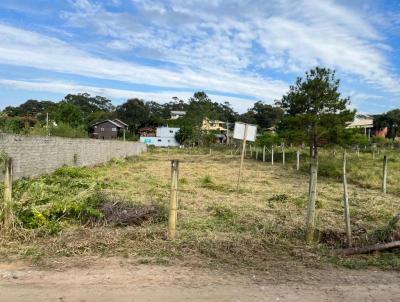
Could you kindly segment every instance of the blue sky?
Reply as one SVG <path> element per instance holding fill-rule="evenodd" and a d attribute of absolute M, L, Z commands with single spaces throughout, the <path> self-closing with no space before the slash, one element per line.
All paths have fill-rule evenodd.
<path fill-rule="evenodd" d="M 282 96 L 297 77 L 303 75 L 306 70 L 318 65 L 335 69 L 341 81 L 341 92 L 352 99 L 352 106 L 362 113 L 377 113 L 400 107 L 400 2 L 367 0 L 341 1 L 319 0 L 255 0 L 251 1 L 201 0 L 168 0 L 164 1 L 146 0 L 1 0 L 0 5 L 0 108 L 10 105 L 17 105 L 30 98 L 59 101 L 68 93 L 86 92 L 111 98 L 116 106 L 132 96 L 167 103 L 174 95 L 185 100 L 196 91 L 204 89 L 215 101 L 229 101 L 237 111 L 243 112 L 258 99 L 270 103 Z"/>

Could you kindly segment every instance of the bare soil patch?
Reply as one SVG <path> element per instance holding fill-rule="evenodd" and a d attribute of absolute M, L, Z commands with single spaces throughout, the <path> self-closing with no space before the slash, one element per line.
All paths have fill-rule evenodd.
<path fill-rule="evenodd" d="M 290 270 L 260 272 L 256 271 L 238 272 L 232 269 L 224 270 L 215 270 L 200 268 L 176 266 L 133 265 L 128 260 L 119 258 L 81 259 L 90 262 L 89 267 L 64 266 L 60 269 L 39 269 L 21 262 L 0 264 L 0 301 L 161 301 L 165 302 L 174 301 L 332 301 L 397 301 L 400 294 L 400 273 L 371 270 L 323 269 L 297 268 Z"/>

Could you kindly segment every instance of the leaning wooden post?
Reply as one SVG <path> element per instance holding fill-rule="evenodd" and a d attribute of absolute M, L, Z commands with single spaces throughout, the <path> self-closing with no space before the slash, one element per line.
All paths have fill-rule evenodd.
<path fill-rule="evenodd" d="M 272 144 L 271 151 L 271 165 L 274 165 L 274 147 Z"/>
<path fill-rule="evenodd" d="M 239 172 L 237 186 L 237 190 L 239 187 L 239 186 L 241 178 L 241 174 L 243 166 L 244 158 L 246 147 L 246 141 L 248 128 L 248 124 L 245 124 L 244 134 L 242 148 L 241 160 L 240 163 Z"/>
<path fill-rule="evenodd" d="M 6 158 L 5 161 L 4 187 L 4 199 L 2 209 L 2 220 L 3 226 L 7 229 L 11 227 L 13 222 L 12 211 L 12 192 L 13 172 L 12 159 L 10 158 Z"/>
<path fill-rule="evenodd" d="M 346 230 L 347 243 L 349 247 L 350 246 L 352 245 L 352 238 L 350 221 L 349 202 L 347 185 L 346 166 L 346 161 L 347 163 L 346 156 L 346 152 L 344 152 L 343 155 L 343 176 L 342 174 L 343 180 L 343 192 L 344 196 L 343 200 L 344 204 L 344 211 Z"/>
<path fill-rule="evenodd" d="M 263 162 L 265 162 L 266 152 L 266 147 L 264 144 L 263 149 Z"/>
<path fill-rule="evenodd" d="M 300 151 L 298 148 L 296 152 L 297 162 L 296 166 L 297 172 L 300 168 Z"/>
<path fill-rule="evenodd" d="M 171 239 L 175 239 L 176 235 L 177 212 L 178 189 L 179 167 L 179 160 L 172 160 L 171 163 L 171 183 L 170 206 L 169 210 L 168 233 L 168 238 Z"/>
<path fill-rule="evenodd" d="M 318 159 L 313 157 L 312 156 L 310 164 L 310 172 L 309 193 L 309 197 L 307 210 L 306 225 L 306 239 L 307 243 L 311 243 L 314 237 L 315 221 L 315 208 L 317 196 L 317 183 L 318 163 Z"/>
<path fill-rule="evenodd" d="M 388 162 L 386 154 L 384 157 L 383 164 L 383 171 L 382 188 L 382 192 L 385 193 L 386 193 L 387 189 L 387 164 Z"/>

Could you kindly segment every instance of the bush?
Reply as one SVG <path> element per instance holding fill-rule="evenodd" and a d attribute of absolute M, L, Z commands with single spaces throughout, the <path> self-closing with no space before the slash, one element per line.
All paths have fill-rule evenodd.
<path fill-rule="evenodd" d="M 91 176 L 89 171 L 85 168 L 80 168 L 68 166 L 63 166 L 55 171 L 53 175 L 60 176 L 74 178 L 82 178 L 89 177 Z"/>

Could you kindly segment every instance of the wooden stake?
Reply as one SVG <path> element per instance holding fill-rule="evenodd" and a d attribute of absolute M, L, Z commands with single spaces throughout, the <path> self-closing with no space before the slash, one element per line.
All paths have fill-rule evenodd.
<path fill-rule="evenodd" d="M 388 162 L 387 157 L 385 154 L 383 161 L 383 171 L 382 188 L 382 192 L 386 194 L 387 190 L 387 164 Z"/>
<path fill-rule="evenodd" d="M 266 152 L 266 147 L 264 144 L 263 149 L 263 162 L 265 162 Z"/>
<path fill-rule="evenodd" d="M 346 152 L 344 152 L 343 155 L 343 171 L 342 169 L 343 175 L 342 174 L 343 180 L 343 190 L 344 198 L 343 196 L 344 208 L 344 215 L 345 219 L 346 233 L 348 247 L 352 245 L 352 238 L 350 220 L 349 204 L 348 195 L 347 183 L 346 168 L 346 161 L 347 163 L 346 156 Z"/>
<path fill-rule="evenodd" d="M 172 160 L 171 163 L 171 183 L 170 206 L 169 210 L 168 233 L 168 238 L 172 240 L 175 239 L 176 235 L 177 212 L 178 194 L 178 189 L 179 167 L 179 160 Z"/>
<path fill-rule="evenodd" d="M 274 165 L 274 147 L 272 144 L 271 151 L 271 165 Z"/>
<path fill-rule="evenodd" d="M 296 152 L 297 162 L 296 166 L 297 172 L 300 168 L 300 150 L 297 150 Z"/>
<path fill-rule="evenodd" d="M 283 143 L 282 148 L 282 164 L 285 165 L 285 148 Z"/>
<path fill-rule="evenodd" d="M 315 207 L 317 195 L 317 180 L 318 164 L 318 160 L 314 158 L 311 158 L 310 169 L 309 193 L 309 195 L 306 222 L 306 239 L 307 243 L 311 243 L 314 237 L 315 221 Z"/>
<path fill-rule="evenodd" d="M 242 170 L 243 166 L 244 156 L 246 148 L 246 141 L 248 126 L 249 125 L 245 124 L 244 135 L 242 147 L 241 161 L 240 162 L 239 172 L 237 185 L 237 189 L 239 188 L 239 184 L 240 184 Z"/>
<path fill-rule="evenodd" d="M 256 155 L 255 159 L 258 160 L 258 153 L 259 149 L 257 147 L 256 150 Z"/>
<path fill-rule="evenodd" d="M 11 227 L 13 223 L 12 210 L 12 190 L 13 174 L 13 170 L 12 159 L 10 158 L 6 158 L 5 161 L 4 187 L 4 198 L 2 208 L 2 222 L 5 228 L 7 229 Z"/>

